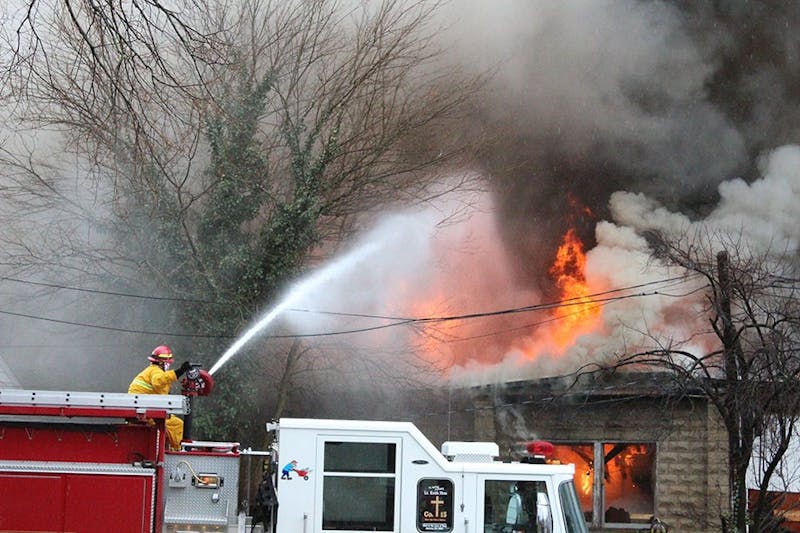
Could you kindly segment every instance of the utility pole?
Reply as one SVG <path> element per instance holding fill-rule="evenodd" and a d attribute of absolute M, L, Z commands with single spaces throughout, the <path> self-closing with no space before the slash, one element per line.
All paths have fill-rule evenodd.
<path fill-rule="evenodd" d="M 736 329 L 733 324 L 731 304 L 732 288 L 728 252 L 723 250 L 716 255 L 719 285 L 718 306 L 719 318 L 722 322 L 723 366 L 725 378 L 724 393 L 724 409 L 723 418 L 728 430 L 729 488 L 729 500 L 731 516 L 724 525 L 725 531 L 733 531 L 743 533 L 747 530 L 747 492 L 744 480 L 752 451 L 753 429 L 746 403 L 753 400 L 742 394 L 743 374 L 746 370 Z"/>

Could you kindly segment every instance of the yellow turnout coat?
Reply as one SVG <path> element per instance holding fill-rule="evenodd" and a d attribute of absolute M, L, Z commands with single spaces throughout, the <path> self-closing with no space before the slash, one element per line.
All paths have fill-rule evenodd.
<path fill-rule="evenodd" d="M 155 364 L 151 364 L 139 373 L 133 380 L 129 386 L 128 393 L 133 394 L 168 394 L 170 390 L 171 385 L 178 380 L 177 375 L 174 370 L 165 371 Z M 183 420 L 177 417 L 170 415 L 165 422 L 168 441 L 172 450 L 179 450 L 181 441 L 183 437 Z"/>

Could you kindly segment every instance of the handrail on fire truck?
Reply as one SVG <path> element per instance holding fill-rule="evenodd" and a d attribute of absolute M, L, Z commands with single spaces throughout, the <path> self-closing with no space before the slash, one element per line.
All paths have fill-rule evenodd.
<path fill-rule="evenodd" d="M 182 395 L 142 395 L 123 393 L 55 391 L 12 389 L 0 389 L 0 407 L 5 406 L 67 407 L 79 408 L 163 410 L 170 414 L 187 414 L 191 411 L 188 398 Z"/>

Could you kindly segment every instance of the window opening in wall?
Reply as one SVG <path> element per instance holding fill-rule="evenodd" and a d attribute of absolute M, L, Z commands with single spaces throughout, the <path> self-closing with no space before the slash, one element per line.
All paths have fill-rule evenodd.
<path fill-rule="evenodd" d="M 322 524 L 323 530 L 378 531 L 393 531 L 395 519 L 396 443 L 340 442 L 325 442 L 324 450 L 323 499 Z"/>
<path fill-rule="evenodd" d="M 655 467 L 656 447 L 654 443 L 599 443 L 558 444 L 554 446 L 553 458 L 563 463 L 572 463 L 576 465 L 575 484 L 581 508 L 586 521 L 594 525 L 617 524 L 646 524 L 654 512 Z M 597 476 L 599 483 L 594 480 Z"/>
<path fill-rule="evenodd" d="M 574 464 L 576 468 L 574 482 L 580 505 L 586 522 L 592 523 L 593 519 L 594 453 L 594 445 L 590 442 L 580 444 L 564 444 L 554 445 L 554 450 L 552 458 L 563 464 Z"/>
<path fill-rule="evenodd" d="M 655 446 L 650 444 L 615 443 L 603 445 L 604 469 L 603 483 L 605 506 L 605 523 L 646 523 L 654 513 L 654 468 Z"/>

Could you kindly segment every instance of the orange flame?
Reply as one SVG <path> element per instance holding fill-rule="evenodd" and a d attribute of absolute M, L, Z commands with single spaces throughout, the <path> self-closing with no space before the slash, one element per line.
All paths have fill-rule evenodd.
<path fill-rule="evenodd" d="M 520 354 L 532 361 L 542 356 L 557 357 L 565 353 L 581 336 L 598 330 L 601 326 L 601 307 L 592 301 L 590 295 L 602 291 L 601 287 L 590 287 L 585 275 L 586 257 L 583 244 L 574 229 L 569 229 L 563 237 L 549 272 L 559 290 L 558 298 L 563 304 L 554 308 L 547 320 L 527 314 L 488 313 L 479 320 L 457 319 L 424 321 L 415 325 L 414 352 L 426 361 L 445 367 L 464 366 L 471 362 L 488 365 L 503 362 L 509 353 Z M 404 301 L 396 316 L 437 317 L 466 313 L 476 309 L 493 309 L 490 303 L 501 293 L 506 307 L 518 306 L 522 307 L 541 295 L 530 292 L 520 291 L 518 286 L 508 281 L 507 268 L 501 258 L 485 264 L 473 261 L 457 262 L 447 255 L 448 248 L 443 248 L 443 263 L 449 267 L 443 275 L 427 285 L 424 292 L 415 292 L 412 287 L 397 287 L 398 301 Z M 504 250 L 498 249 L 495 254 L 501 254 Z M 592 213 L 584 209 L 586 216 Z M 450 308 L 453 301 L 458 305 Z"/>
<path fill-rule="evenodd" d="M 417 334 L 414 339 L 416 349 L 419 353 L 424 354 L 429 361 L 441 364 L 446 362 L 442 360 L 443 345 L 447 344 L 450 330 L 456 330 L 463 325 L 463 320 L 451 320 L 444 324 L 420 324 L 417 328 Z M 411 315 L 417 317 L 427 317 L 446 316 L 450 310 L 443 304 L 445 297 L 438 293 L 427 294 L 427 299 L 418 299 L 411 302 Z"/>
<path fill-rule="evenodd" d="M 585 474 L 576 473 L 576 477 L 580 477 L 580 490 L 582 494 L 587 495 L 591 493 L 593 482 L 593 476 L 591 470 L 587 470 Z"/>
<path fill-rule="evenodd" d="M 554 278 L 556 285 L 560 289 L 562 305 L 555 310 L 555 316 L 558 320 L 558 325 L 554 328 L 552 335 L 555 343 L 562 350 L 573 342 L 579 334 L 595 329 L 600 313 L 600 308 L 594 304 L 589 296 L 591 293 L 585 277 L 586 258 L 583 244 L 577 236 L 574 229 L 569 229 L 564 236 L 556 254 L 555 261 L 549 272 Z"/>

